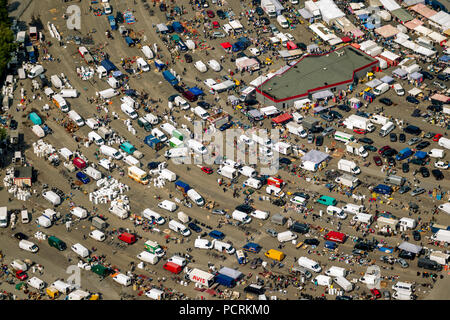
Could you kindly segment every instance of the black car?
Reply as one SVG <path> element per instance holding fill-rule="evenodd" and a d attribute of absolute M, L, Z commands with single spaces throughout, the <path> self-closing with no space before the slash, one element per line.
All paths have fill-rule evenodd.
<path fill-rule="evenodd" d="M 370 244 L 363 242 L 359 242 L 354 245 L 354 249 L 357 249 L 365 251 L 373 251 L 373 246 L 370 245 Z"/>
<path fill-rule="evenodd" d="M 425 178 L 430 176 L 430 174 L 429 170 L 425 167 L 424 168 L 423 166 L 419 168 L 419 172 L 421 173 L 422 177 L 424 177 Z"/>
<path fill-rule="evenodd" d="M 399 254 L 399 258 L 407 259 L 412 260 L 414 260 L 415 256 L 416 256 L 415 253 L 410 252 L 405 250 L 401 250 L 401 252 Z"/>
<path fill-rule="evenodd" d="M 200 233 L 202 230 L 203 229 L 196 224 L 192 222 L 188 224 L 188 227 L 192 230 L 198 233 Z"/>
<path fill-rule="evenodd" d="M 369 138 L 365 137 L 358 139 L 358 142 L 367 144 L 371 144 L 369 145 L 373 144 L 373 140 Z"/>
<path fill-rule="evenodd" d="M 163 3 L 161 3 L 159 7 L 160 11 L 163 12 L 167 11 L 167 8 L 165 4 Z"/>
<path fill-rule="evenodd" d="M 289 165 L 293 162 L 289 159 L 284 157 L 279 159 L 279 163 L 285 164 L 288 165 Z"/>
<path fill-rule="evenodd" d="M 399 194 L 403 194 L 411 190 L 412 189 L 408 186 L 406 185 L 403 185 L 403 186 L 399 188 L 399 191 L 398 189 Z"/>
<path fill-rule="evenodd" d="M 403 163 L 402 166 L 402 172 L 405 173 L 409 172 L 409 164 L 407 163 Z"/>
<path fill-rule="evenodd" d="M 312 245 L 318 246 L 320 243 L 320 241 L 316 239 L 312 238 L 308 238 L 310 239 L 305 239 L 303 242 L 305 243 L 303 244 Z"/>
<path fill-rule="evenodd" d="M 410 163 L 417 165 L 421 165 L 421 166 L 425 165 L 426 161 L 424 159 L 414 158 L 412 159 L 411 159 Z"/>
<path fill-rule="evenodd" d="M 437 75 L 437 78 L 440 80 L 445 82 L 449 80 L 449 75 L 447 74 L 441 74 L 441 73 Z"/>
<path fill-rule="evenodd" d="M 116 21 L 118 24 L 122 24 L 124 22 L 124 18 L 122 12 L 118 11 L 116 13 L 116 18 L 115 16 Z"/>
<path fill-rule="evenodd" d="M 391 133 L 390 136 L 390 141 L 392 142 L 396 142 L 397 141 L 397 137 L 396 133 Z"/>
<path fill-rule="evenodd" d="M 246 204 L 242 204 L 235 207 L 235 211 L 236 210 L 243 212 L 247 214 L 249 214 L 254 211 L 254 208 Z"/>
<path fill-rule="evenodd" d="M 441 105 L 431 105 L 427 107 L 427 110 L 434 112 L 442 112 L 443 108 Z"/>
<path fill-rule="evenodd" d="M 419 100 L 412 96 L 407 96 L 406 99 L 406 101 L 414 104 L 419 104 L 420 102 Z"/>
<path fill-rule="evenodd" d="M 264 10 L 260 7 L 257 7 L 255 10 L 256 13 L 260 16 L 262 16 L 264 14 Z"/>
<path fill-rule="evenodd" d="M 404 132 L 409 134 L 416 135 L 416 136 L 420 134 L 422 131 L 419 127 L 411 125 L 409 125 L 403 129 Z"/>
<path fill-rule="evenodd" d="M 341 120 L 343 117 L 340 113 L 334 110 L 331 110 L 329 113 L 336 119 Z"/>
<path fill-rule="evenodd" d="M 419 231 L 415 230 L 414 230 L 412 234 L 413 235 L 413 239 L 416 241 L 420 241 L 421 240 L 421 236 Z"/>
<path fill-rule="evenodd" d="M 230 122 L 223 124 L 219 129 L 220 131 L 224 131 L 232 126 L 234 124 L 231 122 Z"/>
<path fill-rule="evenodd" d="M 388 164 L 391 166 L 395 166 L 396 164 L 396 162 L 394 158 L 393 157 L 389 157 L 387 160 Z"/>
<path fill-rule="evenodd" d="M 21 240 L 27 240 L 28 238 L 28 236 L 21 232 L 17 232 L 19 233 L 16 233 L 13 235 L 16 239 Z"/>
<path fill-rule="evenodd" d="M 304 51 L 308 49 L 307 48 L 306 44 L 302 43 L 303 42 L 299 42 L 295 44 L 297 45 L 296 46 L 300 49 Z"/>
<path fill-rule="evenodd" d="M 317 146 L 322 146 L 323 144 L 324 139 L 323 136 L 319 135 L 316 137 L 315 144 Z"/>
<path fill-rule="evenodd" d="M 393 149 L 389 149 L 387 150 L 381 154 L 382 156 L 382 157 L 386 158 L 391 157 L 398 153 L 397 150 Z"/>
<path fill-rule="evenodd" d="M 189 54 L 185 54 L 184 57 L 187 63 L 192 63 L 193 61 L 193 59 L 191 55 Z"/>
<path fill-rule="evenodd" d="M 377 148 L 375 146 L 369 145 L 364 145 L 363 148 L 368 151 L 375 152 L 377 151 Z"/>
<path fill-rule="evenodd" d="M 173 87 L 176 91 L 180 93 L 184 93 L 185 89 L 179 85 L 174 85 Z"/>
<path fill-rule="evenodd" d="M 286 203 L 286 201 L 280 198 L 278 198 L 273 201 L 271 203 L 276 206 L 280 206 L 280 207 L 285 205 Z"/>
<path fill-rule="evenodd" d="M 18 122 L 16 120 L 12 119 L 11 118 L 10 124 L 9 126 L 11 130 L 16 130 L 18 126 Z"/>
<path fill-rule="evenodd" d="M 421 150 L 429 146 L 430 144 L 430 142 L 428 141 L 424 141 L 420 142 L 420 143 L 416 145 L 416 149 Z"/>
<path fill-rule="evenodd" d="M 199 101 L 197 104 L 197 106 L 201 107 L 205 109 L 209 109 L 211 106 L 210 104 L 204 101 Z"/>
<path fill-rule="evenodd" d="M 438 169 L 434 169 L 431 171 L 433 175 L 436 180 L 440 180 L 444 179 L 444 176 L 442 172 Z"/>
<path fill-rule="evenodd" d="M 400 133 L 399 136 L 399 142 L 404 143 L 406 142 L 406 137 L 404 133 Z"/>
<path fill-rule="evenodd" d="M 302 192 L 294 192 L 293 194 L 294 198 L 296 196 L 303 198 L 307 200 L 310 198 L 310 195 L 307 194 Z"/>
<path fill-rule="evenodd" d="M 345 105 L 338 105 L 337 108 L 342 111 L 347 112 L 351 111 L 351 108 L 349 106 Z"/>
<path fill-rule="evenodd" d="M 380 101 L 380 103 L 386 104 L 384 105 L 391 106 L 393 104 L 392 100 L 391 100 L 388 98 L 384 98 L 386 97 L 382 98 L 378 101 Z"/>
<path fill-rule="evenodd" d="M 353 300 L 353 298 L 349 296 L 343 295 L 341 296 L 336 296 L 336 299 L 334 300 L 344 300 L 346 301 Z"/>
<path fill-rule="evenodd" d="M 260 23 L 264 25 L 269 25 L 270 23 L 269 19 L 265 17 L 261 17 L 260 19 Z"/>
<path fill-rule="evenodd" d="M 224 19 L 226 19 L 226 15 L 223 10 L 217 10 L 217 16 L 219 16 L 219 18 L 223 20 Z"/>
<path fill-rule="evenodd" d="M 421 117 L 421 113 L 419 109 L 414 109 L 413 113 L 410 115 L 413 117 Z"/>
<path fill-rule="evenodd" d="M 425 79 L 432 80 L 434 79 L 434 76 L 428 72 L 426 71 L 420 71 L 420 72 L 423 76 Z"/>
<path fill-rule="evenodd" d="M 161 163 L 159 162 L 150 162 L 147 164 L 147 168 L 150 170 L 152 170 L 158 168 L 158 165 Z"/>

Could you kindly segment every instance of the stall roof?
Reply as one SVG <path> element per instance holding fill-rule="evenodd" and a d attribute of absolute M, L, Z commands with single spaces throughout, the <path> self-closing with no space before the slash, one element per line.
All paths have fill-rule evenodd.
<path fill-rule="evenodd" d="M 317 150 L 311 150 L 307 152 L 301 159 L 303 162 L 308 161 L 310 161 L 316 164 L 319 164 L 327 159 L 329 156 L 328 154 Z"/>
<path fill-rule="evenodd" d="M 395 81 L 394 80 L 392 77 L 391 77 L 387 75 L 382 78 L 381 79 L 382 82 L 385 83 L 389 84 Z"/>
<path fill-rule="evenodd" d="M 232 46 L 229 42 L 226 42 L 219 44 L 223 47 L 221 48 L 228 49 L 232 48 Z"/>
<path fill-rule="evenodd" d="M 315 100 L 323 99 L 327 98 L 331 98 L 335 96 L 334 95 L 330 90 L 324 90 L 312 94 L 312 98 Z"/>
<path fill-rule="evenodd" d="M 379 34 L 380 35 L 385 38 L 390 38 L 396 35 L 400 32 L 398 29 L 393 26 L 389 24 L 388 24 L 376 29 L 375 28 L 375 33 Z"/>
<path fill-rule="evenodd" d="M 273 122 L 278 124 L 286 122 L 292 119 L 294 117 L 288 113 L 284 113 L 272 119 Z"/>
<path fill-rule="evenodd" d="M 426 1 L 424 0 L 404 0 L 403 3 L 407 6 L 412 6 L 419 3 L 423 3 Z"/>
<path fill-rule="evenodd" d="M 404 70 L 400 68 L 398 68 L 396 69 L 391 73 L 400 77 L 403 77 L 407 75 L 407 72 Z"/>
<path fill-rule="evenodd" d="M 409 12 L 402 8 L 398 8 L 400 9 L 393 10 L 391 13 L 392 15 L 396 17 L 399 21 L 404 22 L 410 21 L 414 19 L 414 18 Z"/>
<path fill-rule="evenodd" d="M 408 91 L 408 94 L 412 96 L 416 96 L 421 93 L 422 93 L 422 90 L 421 90 L 417 88 L 412 88 L 412 89 Z"/>
<path fill-rule="evenodd" d="M 423 74 L 422 74 L 418 72 L 414 72 L 408 76 L 410 77 L 410 78 L 414 80 L 415 80 L 419 79 L 423 77 Z"/>
<path fill-rule="evenodd" d="M 304 9 L 299 9 L 298 11 L 300 14 L 304 19 L 308 19 L 313 18 L 313 16 L 307 9 L 303 8 Z"/>
<path fill-rule="evenodd" d="M 423 25 L 423 22 L 416 18 L 417 19 L 414 19 L 405 23 L 404 26 L 408 27 L 407 28 L 412 30 L 418 27 L 419 26 Z"/>
<path fill-rule="evenodd" d="M 372 88 L 374 88 L 383 83 L 381 80 L 377 79 L 374 79 L 366 83 L 366 86 Z"/>
<path fill-rule="evenodd" d="M 400 58 L 400 56 L 390 51 L 384 50 L 386 51 L 382 52 L 383 53 L 379 55 L 386 58 L 389 60 L 394 61 Z"/>
<path fill-rule="evenodd" d="M 430 99 L 440 101 L 445 103 L 449 103 L 450 101 L 450 97 L 446 96 L 442 94 L 434 94 L 434 95 L 430 97 Z"/>
<path fill-rule="evenodd" d="M 427 18 L 429 18 L 437 13 L 435 10 L 433 10 L 422 3 L 420 3 L 408 8 L 413 11 L 414 11 L 423 16 Z"/>
<path fill-rule="evenodd" d="M 399 4 L 394 0 L 380 0 L 380 1 L 385 9 L 391 12 L 397 9 L 401 8 Z"/>
<path fill-rule="evenodd" d="M 404 243 L 400 244 L 399 249 L 403 250 L 417 254 L 422 250 L 422 247 L 418 245 L 413 244 L 408 242 L 402 242 Z"/>
<path fill-rule="evenodd" d="M 429 18 L 429 20 L 430 20 L 438 24 L 445 30 L 449 28 L 450 28 L 450 14 L 447 13 L 443 11 L 439 11 L 439 12 Z"/>

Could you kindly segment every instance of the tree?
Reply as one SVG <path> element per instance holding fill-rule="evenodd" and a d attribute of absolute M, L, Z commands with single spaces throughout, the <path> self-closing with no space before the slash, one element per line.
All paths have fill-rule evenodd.
<path fill-rule="evenodd" d="M 6 139 L 8 134 L 8 130 L 7 132 L 6 128 L 2 127 L 0 127 L 0 141 L 2 141 Z"/>
<path fill-rule="evenodd" d="M 10 27 L 10 22 L 8 18 L 8 7 L 7 0 L 0 0 L 0 76 L 3 74 L 9 61 L 11 57 L 11 53 L 15 50 L 14 34 Z"/>

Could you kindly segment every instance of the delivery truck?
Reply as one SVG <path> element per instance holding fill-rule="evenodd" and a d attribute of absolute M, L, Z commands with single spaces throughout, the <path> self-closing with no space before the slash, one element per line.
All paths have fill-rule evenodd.
<path fill-rule="evenodd" d="M 298 260 L 298 264 L 302 267 L 303 267 L 311 271 L 319 273 L 322 269 L 319 264 L 315 261 L 306 257 L 300 257 Z"/>
<path fill-rule="evenodd" d="M 441 229 L 439 230 L 431 236 L 431 240 L 436 241 L 448 243 L 450 243 L 450 230 L 447 230 Z"/>
<path fill-rule="evenodd" d="M 131 166 L 129 167 L 128 168 L 128 177 L 144 185 L 147 185 L 149 182 L 148 176 L 147 172 L 146 172 L 139 168 L 135 166 Z"/>
<path fill-rule="evenodd" d="M 344 159 L 340 159 L 338 162 L 338 169 L 344 171 L 354 174 L 358 174 L 362 172 L 361 171 L 359 167 L 357 166 L 355 162 L 348 160 Z"/>
<path fill-rule="evenodd" d="M 214 275 L 212 274 L 196 268 L 193 268 L 188 274 L 190 280 L 204 287 L 205 287 L 209 288 L 214 282 Z"/>
<path fill-rule="evenodd" d="M 348 174 L 344 174 L 341 176 L 336 178 L 335 181 L 336 182 L 340 184 L 353 189 L 354 188 L 355 188 L 359 185 L 360 181 L 357 177 Z"/>
<path fill-rule="evenodd" d="M 227 178 L 232 179 L 237 178 L 238 174 L 238 171 L 234 168 L 227 166 L 223 166 L 217 170 L 217 173 Z"/>
<path fill-rule="evenodd" d="M 362 144 L 352 141 L 346 143 L 346 150 L 348 153 L 366 158 L 368 156 L 368 152 L 367 151 Z"/>
<path fill-rule="evenodd" d="M 288 230 L 289 231 L 286 231 L 278 233 L 277 238 L 278 241 L 280 242 L 284 242 L 291 241 L 297 239 L 298 236 L 294 233 L 293 232 Z"/>
<path fill-rule="evenodd" d="M 368 132 L 373 132 L 375 129 L 375 127 L 368 118 L 356 115 L 351 115 L 343 121 L 343 123 L 347 128 L 351 130 L 356 129 L 360 129 L 364 130 Z"/>

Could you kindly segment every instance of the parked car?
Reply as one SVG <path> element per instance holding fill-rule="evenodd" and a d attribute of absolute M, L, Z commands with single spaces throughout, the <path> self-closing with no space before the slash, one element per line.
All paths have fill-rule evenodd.
<path fill-rule="evenodd" d="M 305 239 L 304 242 L 303 240 L 304 244 L 317 246 L 320 244 L 320 241 L 316 239 L 312 238 L 307 238 L 309 239 Z"/>
<path fill-rule="evenodd" d="M 430 144 L 430 142 L 428 141 L 424 141 L 420 142 L 419 144 L 417 144 L 416 148 L 417 150 L 421 150 L 429 146 Z"/>
<path fill-rule="evenodd" d="M 359 137 L 358 142 L 367 144 L 371 144 L 369 145 L 373 144 L 373 140 L 369 138 L 365 137 L 361 138 L 360 139 Z"/>
<path fill-rule="evenodd" d="M 410 193 L 413 197 L 421 194 L 425 192 L 426 190 L 423 188 L 417 188 L 415 189 Z"/>
<path fill-rule="evenodd" d="M 383 163 L 382 162 L 381 158 L 378 156 L 374 156 L 373 159 L 376 165 L 378 166 L 382 166 Z"/>
<path fill-rule="evenodd" d="M 339 105 L 336 107 L 340 110 L 345 111 L 343 112 L 347 112 L 351 111 L 351 108 L 349 106 L 345 105 Z"/>
<path fill-rule="evenodd" d="M 273 237 L 277 237 L 278 233 L 278 232 L 273 229 L 269 229 L 271 228 L 267 229 L 266 228 L 266 233 L 267 233 Z"/>
<path fill-rule="evenodd" d="M 419 100 L 412 96 L 407 96 L 406 99 L 406 101 L 414 104 L 419 104 L 420 102 Z"/>
<path fill-rule="evenodd" d="M 388 106 L 391 106 L 393 103 L 391 99 L 383 97 L 384 98 L 382 98 L 379 100 L 380 102 L 381 103 Z"/>
<path fill-rule="evenodd" d="M 192 230 L 198 233 L 200 233 L 202 230 L 202 228 L 201 228 L 196 224 L 192 222 L 188 224 L 188 227 Z"/>
<path fill-rule="evenodd" d="M 204 173 L 208 174 L 212 174 L 213 173 L 213 169 L 209 167 L 201 167 L 201 169 Z"/>
<path fill-rule="evenodd" d="M 407 163 L 403 163 L 402 166 L 402 172 L 405 173 L 409 172 L 409 164 Z"/>
<path fill-rule="evenodd" d="M 418 143 L 422 141 L 422 139 L 418 137 L 414 137 L 410 139 L 407 143 L 407 144 L 411 146 Z"/>
<path fill-rule="evenodd" d="M 421 173 L 422 177 L 426 178 L 430 176 L 430 172 L 429 171 L 426 167 L 423 166 L 419 168 L 419 172 Z"/>
<path fill-rule="evenodd" d="M 444 179 L 444 176 L 442 172 L 438 169 L 433 169 L 431 172 L 436 180 L 439 180 L 437 181 Z"/>
<path fill-rule="evenodd" d="M 400 133 L 399 136 L 399 142 L 404 143 L 406 140 L 406 135 L 404 133 Z"/>
<path fill-rule="evenodd" d="M 377 150 L 377 148 L 375 146 L 371 145 L 365 145 L 363 146 L 365 150 L 373 152 L 376 152 Z"/>
<path fill-rule="evenodd" d="M 412 189 L 408 186 L 406 185 L 402 185 L 404 186 L 400 187 L 399 191 L 398 189 L 399 194 L 403 194 L 411 190 Z"/>
<path fill-rule="evenodd" d="M 396 133 L 391 133 L 390 136 L 390 141 L 392 142 L 396 142 L 397 141 L 397 137 Z"/>

